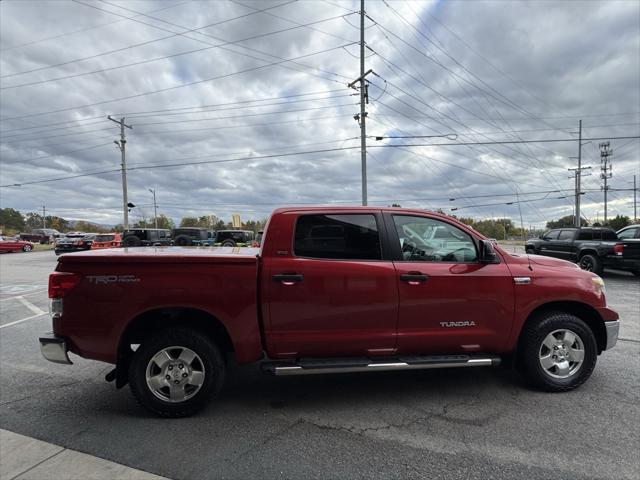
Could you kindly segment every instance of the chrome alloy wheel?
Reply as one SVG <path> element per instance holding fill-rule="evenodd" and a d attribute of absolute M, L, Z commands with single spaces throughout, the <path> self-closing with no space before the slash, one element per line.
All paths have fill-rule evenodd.
<path fill-rule="evenodd" d="M 146 381 L 149 388 L 155 396 L 164 401 L 174 403 L 184 402 L 197 394 L 204 382 L 205 376 L 204 365 L 199 356 L 193 351 L 187 348 L 179 346 L 171 346 L 161 350 L 152 357 L 146 368 Z"/>
<path fill-rule="evenodd" d="M 549 376 L 560 379 L 565 379 L 574 375 L 581 367 L 584 361 L 585 351 L 583 341 L 577 334 L 570 330 L 564 329 L 559 329 L 548 334 L 543 341 L 539 351 L 539 360 L 542 367 Z"/>

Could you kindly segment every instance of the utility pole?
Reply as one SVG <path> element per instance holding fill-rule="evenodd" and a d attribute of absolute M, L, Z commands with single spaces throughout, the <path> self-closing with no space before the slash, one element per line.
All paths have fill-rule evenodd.
<path fill-rule="evenodd" d="M 581 190 L 581 151 L 582 143 L 581 139 L 582 129 L 582 120 L 579 120 L 579 125 L 578 158 L 578 168 L 576 172 L 576 202 L 575 225 L 579 229 L 581 226 L 580 198 Z"/>
<path fill-rule="evenodd" d="M 637 213 L 637 200 L 636 196 L 637 194 L 636 179 L 636 175 L 633 176 L 634 205 L 634 222 L 636 222 L 638 218 Z"/>
<path fill-rule="evenodd" d="M 158 220 L 157 211 L 156 194 L 156 190 L 154 189 L 149 188 L 148 190 L 153 194 L 154 209 L 155 229 L 158 229 Z"/>
<path fill-rule="evenodd" d="M 606 225 L 608 217 L 607 215 L 608 189 L 610 188 L 607 184 L 607 180 L 612 177 L 612 166 L 610 162 L 609 157 L 613 155 L 613 152 L 610 148 L 610 142 L 604 142 L 599 144 L 601 157 L 601 173 L 600 178 L 605 182 L 602 188 L 604 192 L 604 219 L 603 224 Z"/>
<path fill-rule="evenodd" d="M 129 226 L 128 215 L 128 197 L 127 190 L 126 167 L 126 158 L 125 153 L 126 142 L 124 128 L 132 129 L 132 126 L 125 124 L 125 117 L 121 118 L 119 121 L 108 115 L 107 118 L 120 126 L 120 141 L 113 141 L 118 147 L 121 152 L 121 171 L 122 177 L 123 199 L 123 212 L 124 220 L 123 224 L 124 230 L 128 230 Z"/>
<path fill-rule="evenodd" d="M 42 210 L 43 208 L 43 228 L 46 228 L 46 206 L 43 205 Z"/>
<path fill-rule="evenodd" d="M 373 73 L 371 69 L 365 72 L 365 0 L 361 0 L 360 19 L 360 76 L 347 86 L 355 89 L 355 84 L 359 82 L 360 86 L 360 113 L 353 117 L 359 122 L 361 133 L 361 167 L 362 189 L 362 205 L 365 206 L 368 204 L 367 195 L 367 177 L 366 154 L 366 119 L 367 113 L 364 105 L 368 103 L 368 86 L 365 78 L 369 73 Z"/>
<path fill-rule="evenodd" d="M 589 166 L 582 167 L 579 158 L 579 166 L 576 168 L 570 168 L 567 170 L 574 172 L 573 176 L 568 178 L 574 178 L 575 200 L 574 225 L 580 228 L 581 224 L 580 203 L 580 196 L 582 195 L 581 188 L 581 181 L 582 171 L 590 169 L 592 168 Z"/>

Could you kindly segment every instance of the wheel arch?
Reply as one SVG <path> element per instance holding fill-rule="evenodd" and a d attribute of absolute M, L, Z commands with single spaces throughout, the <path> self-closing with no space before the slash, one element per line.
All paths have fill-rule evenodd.
<path fill-rule="evenodd" d="M 119 338 L 116 368 L 116 388 L 122 388 L 128 381 L 128 367 L 134 352 L 130 346 L 143 343 L 148 336 L 157 331 L 172 327 L 178 327 L 196 330 L 204 334 L 217 344 L 223 353 L 235 353 L 234 345 L 226 328 L 220 320 L 210 313 L 200 309 L 187 307 L 163 307 L 144 312 L 133 318 L 127 325 Z"/>
<path fill-rule="evenodd" d="M 584 256 L 588 254 L 590 254 L 594 255 L 599 258 L 599 256 L 598 251 L 593 248 L 589 247 L 579 251 L 578 254 L 578 260 L 582 258 Z"/>
<path fill-rule="evenodd" d="M 521 344 L 523 333 L 528 326 L 535 322 L 544 315 L 553 312 L 560 312 L 574 315 L 584 321 L 594 334 L 599 354 L 606 348 L 607 336 L 604 321 L 596 309 L 585 303 L 574 301 L 554 301 L 536 307 L 528 316 L 518 336 L 517 351 L 521 351 Z"/>

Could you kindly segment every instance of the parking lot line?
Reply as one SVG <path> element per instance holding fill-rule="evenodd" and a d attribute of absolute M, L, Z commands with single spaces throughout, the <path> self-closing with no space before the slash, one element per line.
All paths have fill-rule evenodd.
<path fill-rule="evenodd" d="M 4 325 L 0 325 L 0 329 L 1 329 L 18 324 L 47 314 L 47 312 L 42 312 L 42 313 L 28 317 L 8 323 Z"/>
<path fill-rule="evenodd" d="M 23 294 L 10 297 L 7 297 L 0 299 L 0 302 L 4 302 L 4 301 L 16 299 L 27 296 L 36 294 L 41 293 L 48 292 L 46 291 L 48 290 L 44 289 L 43 290 L 39 290 Z"/>
<path fill-rule="evenodd" d="M 18 297 L 17 300 L 34 314 L 39 315 L 46 313 L 46 312 L 23 297 Z"/>

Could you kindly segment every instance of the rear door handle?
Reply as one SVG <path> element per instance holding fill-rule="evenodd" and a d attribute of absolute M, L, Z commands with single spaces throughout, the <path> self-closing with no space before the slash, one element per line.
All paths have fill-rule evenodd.
<path fill-rule="evenodd" d="M 420 272 L 408 272 L 410 273 L 400 275 L 400 280 L 407 282 L 411 285 L 418 285 L 427 281 L 429 276 Z"/>
<path fill-rule="evenodd" d="M 274 281 L 280 282 L 284 285 L 292 285 L 299 282 L 303 282 L 304 276 L 301 274 L 276 274 L 272 277 Z"/>

